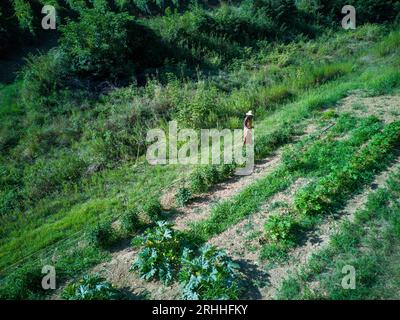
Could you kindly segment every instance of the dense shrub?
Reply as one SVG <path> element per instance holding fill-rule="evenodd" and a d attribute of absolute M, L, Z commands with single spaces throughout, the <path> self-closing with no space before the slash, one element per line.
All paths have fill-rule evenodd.
<path fill-rule="evenodd" d="M 98 274 L 93 275 L 87 275 L 77 282 L 69 284 L 62 293 L 62 298 L 68 300 L 119 300 L 125 298 L 121 291 L 108 282 Z"/>
<path fill-rule="evenodd" d="M 192 193 L 196 194 L 204 192 L 217 183 L 221 182 L 232 175 L 235 169 L 235 165 L 231 164 L 225 164 L 223 165 L 207 165 L 201 166 L 195 169 L 191 174 L 189 179 L 191 183 L 191 188 Z"/>
<path fill-rule="evenodd" d="M 218 103 L 220 96 L 217 88 L 213 86 L 207 87 L 203 84 L 200 83 L 194 92 L 189 92 L 180 97 L 175 106 L 176 112 L 175 116 L 181 126 L 183 127 L 200 128 L 198 129 L 207 128 L 214 128 L 213 124 L 218 120 Z"/>
<path fill-rule="evenodd" d="M 105 249 L 109 248 L 111 246 L 115 243 L 116 239 L 116 235 L 114 229 L 113 231 L 112 222 L 109 220 L 105 220 L 107 221 L 100 222 L 95 225 L 89 232 L 89 239 L 91 243 L 100 248 Z"/>
<path fill-rule="evenodd" d="M 159 220 L 161 217 L 162 211 L 162 207 L 159 200 L 160 199 L 154 198 L 149 200 L 143 205 L 143 210 L 144 212 L 153 222 Z"/>
<path fill-rule="evenodd" d="M 381 23 L 387 21 L 394 21 L 400 12 L 398 1 L 392 0 L 353 0 L 349 1 L 345 0 L 333 0 L 325 1 L 320 0 L 314 1 L 314 5 L 308 6 L 309 13 L 318 15 L 320 23 L 334 25 L 338 26 L 344 16 L 341 12 L 342 8 L 346 5 L 353 5 L 357 11 L 357 23 L 360 24 L 369 22 L 372 23 Z"/>
<path fill-rule="evenodd" d="M 16 268 L 16 270 L 6 278 L 4 280 L 0 287 L 0 299 L 22 300 L 29 299 L 36 299 L 44 296 L 45 292 L 42 287 L 42 281 L 43 275 L 41 271 L 41 267 L 37 264 L 32 263 L 28 263 L 23 266 Z"/>
<path fill-rule="evenodd" d="M 127 233 L 129 233 L 137 231 L 141 225 L 139 217 L 139 212 L 135 209 L 130 209 L 130 210 L 123 214 L 122 218 L 121 219 L 121 226 L 123 230 Z"/>
<path fill-rule="evenodd" d="M 179 265 L 179 259 L 182 251 L 180 242 L 178 238 L 171 227 L 167 222 L 159 221 L 154 228 L 146 230 L 143 236 L 135 238 L 131 244 L 141 246 L 142 248 L 131 267 L 131 271 L 139 271 L 142 277 L 147 280 L 158 279 L 167 284 L 171 282 Z"/>
<path fill-rule="evenodd" d="M 296 226 L 296 222 L 294 217 L 288 212 L 281 214 L 274 214 L 269 217 L 266 222 L 264 226 L 265 235 L 268 241 L 274 243 L 278 243 L 282 242 L 289 243 L 293 241 L 294 234 Z"/>
<path fill-rule="evenodd" d="M 176 201 L 177 205 L 182 207 L 186 205 L 190 200 L 192 196 L 192 193 L 190 189 L 185 187 L 181 187 L 183 188 L 179 188 L 175 196 Z"/>
<path fill-rule="evenodd" d="M 27 63 L 22 70 L 21 75 L 23 82 L 21 90 L 21 96 L 24 103 L 29 109 L 40 111 L 49 111 L 56 106 L 60 98 L 59 91 L 65 88 L 68 75 L 68 69 L 65 57 L 61 51 L 56 49 L 54 49 L 43 55 L 29 56 L 27 60 Z"/>
<path fill-rule="evenodd" d="M 73 71 L 84 74 L 90 74 L 104 76 L 117 74 L 122 71 L 122 67 L 129 69 L 133 65 L 128 59 L 130 47 L 128 36 L 129 28 L 133 27 L 133 18 L 126 14 L 117 14 L 110 12 L 103 12 L 92 9 L 82 11 L 79 22 L 72 21 L 61 28 L 62 36 L 60 44 L 62 49 L 66 54 L 71 63 L 71 67 Z"/>
<path fill-rule="evenodd" d="M 72 183 L 77 181 L 81 176 L 85 167 L 84 162 L 78 158 L 74 153 L 63 152 L 50 159 L 44 158 L 40 158 L 32 165 L 25 168 L 24 180 L 25 186 L 25 191 L 27 198 L 33 201 L 45 197 L 58 190 L 66 183 Z"/>
<path fill-rule="evenodd" d="M 194 256 L 192 251 L 185 249 L 182 256 L 181 263 L 181 269 L 179 273 L 179 280 L 183 288 L 182 297 L 187 300 L 230 300 L 239 298 L 238 270 L 239 266 L 233 263 L 227 255 L 223 252 L 210 245 L 206 245 L 200 249 L 199 256 Z"/>
<path fill-rule="evenodd" d="M 60 45 L 71 64 L 72 70 L 82 75 L 88 75 L 98 77 L 115 77 L 123 75 L 131 75 L 135 67 L 146 67 L 159 65 L 165 55 L 165 51 L 161 42 L 157 42 L 157 37 L 148 29 L 139 23 L 131 16 L 126 13 L 115 13 L 107 10 L 93 9 L 81 10 L 79 21 L 71 21 L 61 28 L 62 35 L 60 41 Z"/>

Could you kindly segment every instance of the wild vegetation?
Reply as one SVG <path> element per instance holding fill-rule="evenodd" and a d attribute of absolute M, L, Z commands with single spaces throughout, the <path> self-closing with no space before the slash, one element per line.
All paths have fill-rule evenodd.
<path fill-rule="evenodd" d="M 182 299 L 239 299 L 247 293 L 240 264 L 235 264 L 230 254 L 206 243 L 265 209 L 266 203 L 302 178 L 310 182 L 295 192 L 293 203 L 275 207 L 262 224 L 259 252 L 260 263 L 283 263 L 309 232 L 338 212 L 379 173 L 391 166 L 398 153 L 400 137 L 399 114 L 390 114 L 390 122 L 376 114 L 361 116 L 334 110 L 345 97 L 356 94 L 368 97 L 400 94 L 399 30 L 400 8 L 398 1 L 285 0 L 201 1 L 108 0 L 76 1 L 11 0 L 0 3 L 0 59 L 6 59 L 25 47 L 56 36 L 58 44 L 47 51 L 28 54 L 14 80 L 0 85 L 0 299 L 42 299 L 50 295 L 40 287 L 43 264 L 55 265 L 58 283 L 67 286 L 60 296 L 65 299 L 120 299 L 120 291 L 100 275 L 90 275 L 92 267 L 111 258 L 110 251 L 132 236 L 136 259 L 132 261 L 131 274 L 164 285 L 179 282 Z M 311 262 L 309 269 L 284 283 L 279 298 L 346 298 L 395 297 L 397 271 L 389 268 L 371 276 L 377 263 L 396 261 L 396 241 L 367 257 L 357 245 L 378 246 L 363 230 L 385 220 L 385 243 L 395 238 L 396 191 L 395 175 L 386 187 L 373 196 L 354 224 L 345 225 L 343 235 L 335 236 L 331 245 Z M 181 127 L 241 129 L 243 116 L 249 109 L 255 113 L 255 155 L 257 161 L 264 161 L 279 151 L 283 152 L 278 166 L 226 199 L 221 199 L 205 214 L 182 231 L 174 230 L 174 219 L 206 193 L 213 193 L 216 185 L 232 180 L 236 165 L 173 165 L 151 166 L 145 159 L 148 128 L 167 128 L 169 120 L 176 120 Z M 365 286 L 375 289 L 368 295 L 364 286 L 352 294 L 343 294 L 335 285 L 341 273 L 333 261 L 345 262 L 358 258 L 359 268 L 365 271 Z M 340 30 L 341 9 L 346 3 L 357 7 L 357 30 Z M 42 6 L 50 3 L 57 8 L 57 30 L 41 30 Z M 173 194 L 173 207 L 164 207 L 160 197 L 165 193 Z M 378 282 L 382 279 L 394 288 L 385 296 Z M 309 291 L 308 283 L 317 278 L 323 290 Z M 321 134 L 315 136 L 307 131 L 311 122 Z M 6 65 L 0 60 L 1 73 L 7 72 Z"/>

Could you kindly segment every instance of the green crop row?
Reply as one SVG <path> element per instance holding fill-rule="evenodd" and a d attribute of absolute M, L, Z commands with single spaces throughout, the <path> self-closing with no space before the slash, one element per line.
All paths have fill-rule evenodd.
<path fill-rule="evenodd" d="M 329 244 L 326 248 L 312 256 L 309 262 L 295 274 L 284 281 L 277 294 L 277 299 L 322 299 L 347 300 L 351 299 L 366 300 L 395 299 L 399 298 L 399 284 L 400 274 L 398 268 L 399 263 L 400 231 L 400 208 L 398 200 L 400 195 L 400 171 L 398 170 L 390 175 L 385 186 L 370 194 L 364 208 L 360 209 L 355 213 L 354 220 L 343 223 L 337 233 L 333 235 Z M 354 290 L 345 290 L 340 285 L 344 276 L 343 271 L 343 266 L 353 266 L 356 273 Z M 313 283 L 319 282 L 319 286 L 309 286 Z"/>
<path fill-rule="evenodd" d="M 224 252 L 212 246 L 206 245 L 200 248 L 197 252 L 193 251 L 183 235 L 179 233 L 174 232 L 171 225 L 163 221 L 159 221 L 155 228 L 147 229 L 144 236 L 138 237 L 132 241 L 132 245 L 141 247 L 141 249 L 130 270 L 139 272 L 142 278 L 148 281 L 155 280 L 159 280 L 167 285 L 177 279 L 182 287 L 182 298 L 187 300 L 222 299 L 239 299 L 238 266 L 232 262 Z"/>
<path fill-rule="evenodd" d="M 376 125 L 368 126 L 362 125 L 354 131 L 352 136 L 341 144 L 348 146 L 340 151 L 349 153 L 340 153 L 344 159 L 341 163 L 337 161 L 330 164 L 326 163 L 323 177 L 319 180 L 306 186 L 295 195 L 294 208 L 283 214 L 270 216 L 267 220 L 265 226 L 265 234 L 269 243 L 263 247 L 261 254 L 262 259 L 273 259 L 285 257 L 288 249 L 296 245 L 299 236 L 305 231 L 313 227 L 319 220 L 322 215 L 333 212 L 338 208 L 344 205 L 347 200 L 364 185 L 368 182 L 390 162 L 400 141 L 400 122 L 394 122 L 388 125 L 380 132 L 372 134 L 380 129 L 381 123 L 375 121 L 371 118 L 367 119 L 362 123 L 375 122 Z M 308 151 L 315 156 L 318 156 L 318 150 L 314 146 L 321 148 L 322 141 L 318 141 Z M 369 140 L 365 147 L 353 153 L 354 148 L 348 148 L 354 143 L 356 147 L 362 144 Z M 305 169 L 310 166 L 306 163 L 299 161 Z M 307 153 L 299 158 L 307 160 Z M 327 170 L 331 170 L 330 174 Z"/>
<path fill-rule="evenodd" d="M 376 172 L 384 168 L 387 161 L 391 159 L 395 147 L 399 145 L 400 141 L 400 120 L 390 124 L 380 133 L 373 136 L 371 140 L 350 162 L 346 168 L 335 170 L 327 176 L 321 179 L 318 183 L 309 185 L 298 193 L 295 198 L 295 207 L 298 213 L 302 215 L 310 215 L 327 213 L 334 208 L 341 205 L 362 185 L 372 179 Z"/>

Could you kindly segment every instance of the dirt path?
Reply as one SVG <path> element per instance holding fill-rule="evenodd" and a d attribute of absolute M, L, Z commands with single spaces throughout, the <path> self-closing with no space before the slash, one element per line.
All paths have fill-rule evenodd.
<path fill-rule="evenodd" d="M 341 104 L 336 108 L 337 113 L 349 112 L 356 116 L 362 117 L 369 116 L 375 116 L 381 119 L 386 123 L 392 122 L 400 119 L 400 96 L 396 95 L 387 95 L 375 97 L 363 97 L 361 93 L 359 94 L 354 94 L 342 100 Z"/>
<path fill-rule="evenodd" d="M 213 189 L 197 198 L 194 202 L 184 208 L 179 209 L 179 214 L 174 221 L 174 229 L 179 230 L 183 230 L 187 229 L 190 223 L 199 221 L 205 218 L 209 215 L 212 208 L 215 204 L 222 200 L 230 198 L 241 192 L 244 188 L 273 171 L 277 167 L 281 160 L 281 150 L 279 150 L 256 165 L 253 174 L 248 176 L 241 176 L 243 177 L 236 176 L 223 183 L 217 185 Z"/>
<path fill-rule="evenodd" d="M 255 164 L 255 168 L 253 174 L 248 176 L 236 176 L 223 183 L 219 184 L 206 193 L 201 195 L 186 207 L 179 209 L 179 215 L 173 220 L 175 230 L 184 230 L 188 228 L 189 223 L 197 222 L 208 217 L 213 206 L 220 201 L 228 199 L 239 193 L 246 187 L 275 170 L 281 162 L 282 148 L 277 150 L 277 151 L 261 161 Z M 293 144 L 294 143 L 304 137 L 314 133 L 317 131 L 317 127 L 308 120 L 308 124 L 303 134 L 294 138 Z"/>

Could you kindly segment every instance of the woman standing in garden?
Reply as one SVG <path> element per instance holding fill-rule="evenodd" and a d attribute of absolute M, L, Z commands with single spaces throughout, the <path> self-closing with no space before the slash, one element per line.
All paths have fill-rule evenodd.
<path fill-rule="evenodd" d="M 248 111 L 250 112 L 246 113 L 246 116 L 244 120 L 244 145 L 251 145 L 253 142 L 252 132 L 253 122 L 253 116 L 252 111 Z"/>

